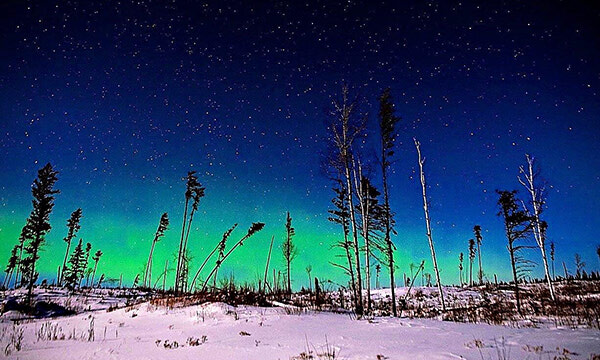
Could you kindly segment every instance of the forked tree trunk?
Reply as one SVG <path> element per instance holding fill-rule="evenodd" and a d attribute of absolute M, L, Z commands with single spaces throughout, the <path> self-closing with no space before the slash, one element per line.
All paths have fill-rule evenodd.
<path fill-rule="evenodd" d="M 421 157 L 420 145 L 419 141 L 415 137 L 414 142 L 417 150 L 420 172 L 420 177 L 422 188 L 422 192 L 426 225 L 427 233 L 432 259 L 434 270 L 436 275 L 436 279 L 439 291 L 440 302 L 442 307 L 442 311 L 445 311 L 445 304 L 443 290 L 439 273 L 434 245 L 432 237 L 431 227 L 429 214 L 428 207 L 428 202 L 426 194 L 426 182 L 423 167 L 425 160 Z"/>
<path fill-rule="evenodd" d="M 541 206 L 544 201 L 543 196 L 542 189 L 537 189 L 535 185 L 537 174 L 534 170 L 534 158 L 526 154 L 527 169 L 524 169 L 521 165 L 520 170 L 526 180 L 524 180 L 518 177 L 519 182 L 526 188 L 530 195 L 532 200 L 534 226 L 533 227 L 534 236 L 537 244 L 540 249 L 542 257 L 546 279 L 549 287 L 550 297 L 554 302 L 556 299 L 553 285 L 549 270 L 545 246 L 545 240 L 544 238 L 540 220 Z"/>

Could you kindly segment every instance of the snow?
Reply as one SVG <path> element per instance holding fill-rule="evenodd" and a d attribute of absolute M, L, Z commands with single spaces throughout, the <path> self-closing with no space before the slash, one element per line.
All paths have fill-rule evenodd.
<path fill-rule="evenodd" d="M 152 305 L 148 302 L 111 311 L 100 309 L 99 301 L 87 305 L 98 310 L 62 318 L 30 320 L 14 325 L 9 318 L 15 315 L 6 313 L 0 318 L 0 355 L 13 359 L 199 359 L 303 359 L 301 353 L 319 360 L 319 354 L 335 352 L 335 359 L 499 359 L 504 351 L 509 359 L 538 358 L 551 358 L 566 353 L 570 359 L 588 359 L 592 353 L 600 354 L 600 331 L 592 329 L 575 329 L 555 327 L 533 328 L 447 322 L 434 319 L 415 319 L 380 317 L 358 320 L 348 315 L 328 312 L 300 311 L 291 308 L 240 306 L 236 307 L 222 303 L 212 303 L 176 308 Z M 12 336 L 21 329 L 23 333 L 22 349 L 6 355 L 4 351 Z"/>

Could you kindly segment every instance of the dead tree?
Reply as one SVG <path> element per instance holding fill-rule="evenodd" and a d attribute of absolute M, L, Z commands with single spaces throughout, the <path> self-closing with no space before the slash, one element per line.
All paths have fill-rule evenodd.
<path fill-rule="evenodd" d="M 152 265 L 152 260 L 154 248 L 156 243 L 160 241 L 160 238 L 164 236 L 164 232 L 168 229 L 169 223 L 168 213 L 163 213 L 159 222 L 159 225 L 156 231 L 154 238 L 152 242 L 148 260 L 144 276 L 143 283 L 143 287 L 151 287 Z"/>
<path fill-rule="evenodd" d="M 527 191 L 531 198 L 531 203 L 532 211 L 530 211 L 533 224 L 532 228 L 535 240 L 541 252 L 545 274 L 549 288 L 551 300 L 555 301 L 555 294 L 553 285 L 548 266 L 545 245 L 545 230 L 540 219 L 540 216 L 544 208 L 546 201 L 545 187 L 538 185 L 539 169 L 536 168 L 534 158 L 526 153 L 526 166 L 520 166 L 519 171 L 522 176 L 518 176 L 518 180 Z"/>
<path fill-rule="evenodd" d="M 230 256 L 230 254 L 239 246 L 244 244 L 242 243 L 256 233 L 263 229 L 265 224 L 258 222 L 252 224 L 248 231 L 246 235 L 239 240 L 221 259 L 217 261 L 217 263 L 205 280 L 202 287 L 201 292 L 204 292 L 208 283 L 208 282 L 220 266 L 225 259 Z"/>
<path fill-rule="evenodd" d="M 438 284 L 440 302 L 442 307 L 442 311 L 445 311 L 445 304 L 443 290 L 439 273 L 432 235 L 430 219 L 428 205 L 428 200 L 426 194 L 426 181 L 423 167 L 424 165 L 425 159 L 421 157 L 420 142 L 415 138 L 413 138 L 417 151 L 418 155 L 418 159 L 420 171 L 420 177 L 422 188 L 423 203 L 427 233 L 428 240 L 432 258 L 433 265 L 436 276 L 437 286 Z"/>
<path fill-rule="evenodd" d="M 336 149 L 336 156 L 341 168 L 345 183 L 346 196 L 349 209 L 350 221 L 352 235 L 356 276 L 356 291 L 355 312 L 360 317 L 363 313 L 362 286 L 362 281 L 360 261 L 360 251 L 358 241 L 357 221 L 355 216 L 354 195 L 351 172 L 352 154 L 352 146 L 355 139 L 363 132 L 364 124 L 364 118 L 356 122 L 357 103 L 353 102 L 348 99 L 348 87 L 344 85 L 342 88 L 342 97 L 341 101 L 333 100 L 333 109 L 330 114 L 332 119 L 329 128 L 332 134 L 332 139 Z"/>
<path fill-rule="evenodd" d="M 266 293 L 266 287 L 269 287 L 267 280 L 268 272 L 269 265 L 272 252 L 272 249 L 274 241 L 274 235 L 273 235 L 271 240 L 269 249 L 268 256 L 266 261 L 264 277 L 263 282 L 264 291 L 262 292 Z M 271 292 L 273 292 L 273 289 L 271 289 Z"/>
<path fill-rule="evenodd" d="M 205 259 L 197 271 L 191 283 L 188 291 L 193 291 L 195 283 L 199 275 L 209 260 L 218 249 L 219 251 L 219 255 L 217 260 L 217 264 L 215 267 L 215 273 L 219 269 L 223 256 L 222 254 L 224 251 L 226 243 L 229 237 L 238 224 L 236 222 L 231 228 L 224 232 L 222 239 Z"/>

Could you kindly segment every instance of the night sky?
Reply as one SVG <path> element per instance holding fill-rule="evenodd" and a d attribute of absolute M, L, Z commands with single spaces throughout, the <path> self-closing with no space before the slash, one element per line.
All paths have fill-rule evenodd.
<path fill-rule="evenodd" d="M 285 212 L 291 211 L 299 254 L 293 265 L 294 288 L 307 284 L 306 265 L 313 265 L 313 275 L 343 283 L 346 277 L 328 263 L 339 251 L 330 247 L 341 235 L 341 229 L 326 220 L 333 192 L 320 164 L 328 140 L 326 111 L 340 92 L 341 84 L 346 82 L 368 116 L 371 139 L 359 145 L 364 154 L 376 153 L 377 96 L 389 86 L 401 120 L 391 183 L 391 206 L 396 213 L 398 277 L 423 258 L 431 271 L 413 137 L 421 140 L 429 186 L 433 232 L 444 283 L 458 282 L 458 254 L 466 251 L 475 223 L 483 228 L 482 254 L 485 273 L 509 280 L 509 259 L 501 220 L 497 216 L 495 189 L 522 189 L 516 177 L 527 152 L 535 156 L 549 185 L 547 210 L 548 240 L 557 243 L 557 274 L 563 262 L 574 272 L 573 253 L 581 253 L 588 271 L 598 269 L 597 246 L 600 190 L 599 10 L 589 1 L 472 2 L 468 1 L 384 2 L 266 2 L 251 7 L 252 1 L 34 1 L 6 0 L 0 6 L 0 261 L 4 264 L 32 207 L 30 186 L 39 168 L 49 161 L 61 172 L 56 187 L 61 190 L 51 217 L 52 226 L 39 265 L 41 277 L 53 278 L 65 252 L 66 219 L 78 207 L 84 209 L 80 237 L 105 253 L 97 271 L 115 279 L 122 273 L 128 284 L 142 270 L 161 214 L 168 211 L 172 226 L 155 250 L 155 279 L 166 259 L 174 260 L 180 233 L 187 170 L 196 170 L 206 191 L 190 237 L 193 271 L 233 223 L 240 223 L 232 238 L 239 239 L 254 220 L 267 223 L 264 229 L 229 258 L 220 274 L 234 274 L 239 281 L 261 278 L 270 238 L 275 235 L 274 267 L 284 270 L 280 248 L 285 232 Z M 544 272 L 539 265 L 531 275 L 539 276 Z M 529 255 L 541 264 L 538 250 Z"/>

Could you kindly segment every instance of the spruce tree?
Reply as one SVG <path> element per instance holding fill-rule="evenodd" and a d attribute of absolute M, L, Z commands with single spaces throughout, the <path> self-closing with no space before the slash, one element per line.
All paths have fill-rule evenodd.
<path fill-rule="evenodd" d="M 469 249 L 468 247 L 469 253 L 469 286 L 473 287 L 473 262 L 476 255 L 475 243 L 474 239 L 469 239 Z"/>
<path fill-rule="evenodd" d="M 81 283 L 83 280 L 84 275 L 85 275 L 88 270 L 88 266 L 90 254 L 92 246 L 89 242 L 87 244 L 86 242 L 85 255 L 84 260 L 82 266 L 82 272 L 80 280 L 80 286 L 81 288 Z"/>
<path fill-rule="evenodd" d="M 482 237 L 481 232 L 481 228 L 479 225 L 475 225 L 473 229 L 477 245 L 477 253 L 479 265 L 479 270 L 478 274 L 479 284 L 483 284 L 483 274 L 481 254 Z"/>
<path fill-rule="evenodd" d="M 22 229 L 20 234 L 18 247 L 19 249 L 19 253 L 17 261 L 15 279 L 15 288 L 19 287 L 24 285 L 22 278 L 22 268 L 23 268 L 22 264 L 24 245 L 26 240 L 30 238 L 30 228 L 28 222 Z M 21 279 L 18 278 L 21 270 Z"/>
<path fill-rule="evenodd" d="M 75 247 L 69 259 L 68 263 L 69 265 L 65 268 L 64 284 L 68 289 L 73 290 L 79 285 L 80 280 L 83 276 L 84 272 L 85 253 L 83 247 L 83 242 L 80 238 L 78 243 Z"/>
<path fill-rule="evenodd" d="M 386 245 L 388 268 L 390 275 L 390 283 L 392 311 L 393 316 L 397 316 L 397 310 L 395 296 L 395 277 L 394 279 L 395 266 L 393 253 L 396 248 L 391 239 L 391 234 L 396 232 L 393 229 L 393 213 L 390 208 L 389 197 L 389 186 L 388 171 L 391 165 L 391 159 L 394 154 L 395 141 L 397 136 L 396 125 L 401 119 L 394 114 L 394 105 L 391 98 L 390 89 L 386 89 L 379 98 L 379 125 L 381 140 L 381 157 L 380 161 L 382 174 L 383 190 L 384 202 L 383 206 L 385 217 L 385 236 L 384 240 Z"/>
<path fill-rule="evenodd" d="M 295 234 L 295 230 L 292 226 L 292 219 L 289 212 L 287 212 L 286 221 L 286 238 L 282 246 L 282 250 L 284 258 L 286 264 L 287 276 L 287 293 L 291 295 L 291 263 L 297 255 L 297 249 L 295 245 L 292 241 L 292 239 Z"/>
<path fill-rule="evenodd" d="M 33 208 L 28 219 L 29 231 L 29 240 L 24 248 L 26 256 L 23 260 L 23 266 L 24 270 L 23 275 L 26 280 L 28 288 L 28 301 L 31 305 L 33 287 L 39 275 L 36 270 L 36 264 L 39 258 L 39 252 L 45 242 L 45 237 L 51 229 L 49 218 L 54 206 L 55 195 L 60 191 L 53 188 L 58 179 L 57 176 L 58 172 L 53 169 L 52 165 L 48 163 L 43 168 L 38 171 L 38 176 L 34 181 L 32 188 L 32 192 L 33 198 L 32 202 Z"/>
<path fill-rule="evenodd" d="M 19 245 L 15 245 L 12 250 L 8 262 L 7 266 L 5 270 L 6 275 L 4 280 L 3 287 L 4 288 L 8 288 L 10 284 L 11 278 L 15 268 L 18 264 L 18 251 Z"/>
<path fill-rule="evenodd" d="M 58 280 L 59 287 L 62 283 L 64 270 L 66 266 L 68 255 L 70 250 L 71 242 L 75 237 L 80 228 L 80 220 L 82 216 L 82 210 L 83 209 L 79 208 L 72 212 L 70 217 L 67 222 L 67 226 L 68 230 L 67 236 L 63 240 L 68 244 L 66 249 L 62 267 L 61 266 L 60 276 Z"/>
<path fill-rule="evenodd" d="M 522 251 L 528 248 L 528 246 L 520 245 L 518 241 L 525 238 L 530 234 L 532 224 L 531 217 L 527 215 L 526 211 L 520 210 L 516 196 L 517 191 L 495 190 L 499 196 L 498 203 L 500 210 L 497 216 L 501 216 L 504 222 L 505 232 L 508 242 L 508 247 L 511 263 L 517 311 L 521 314 L 521 306 L 519 288 L 518 283 L 522 276 L 531 267 L 531 262 L 523 256 Z"/>
<path fill-rule="evenodd" d="M 463 271 L 463 267 L 464 255 L 462 251 L 459 255 L 459 280 L 461 287 L 463 284 L 463 277 L 462 275 Z"/>

